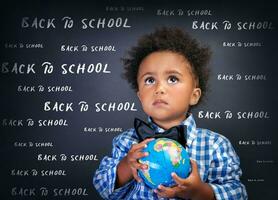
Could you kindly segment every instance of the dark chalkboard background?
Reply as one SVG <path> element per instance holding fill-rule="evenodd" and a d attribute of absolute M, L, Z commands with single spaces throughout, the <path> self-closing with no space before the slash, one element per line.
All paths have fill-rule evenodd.
<path fill-rule="evenodd" d="M 32 2 L 11 1 L 1 7 L 1 55 L 0 91 L 1 147 L 1 199 L 100 199 L 92 184 L 92 176 L 104 155 L 110 154 L 112 139 L 121 132 L 132 126 L 134 117 L 145 118 L 136 95 L 121 77 L 122 67 L 120 59 L 142 34 L 148 33 L 160 26 L 177 26 L 187 31 L 204 44 L 210 45 L 213 55 L 210 65 L 211 70 L 210 87 L 205 103 L 194 109 L 193 113 L 199 127 L 204 127 L 220 133 L 229 138 L 241 159 L 241 165 L 243 172 L 242 181 L 246 186 L 250 199 L 276 199 L 277 161 L 277 90 L 277 6 L 269 3 L 226 3 L 218 1 L 207 3 L 196 1 L 169 1 L 102 1 L 97 3 L 93 1 L 70 3 L 66 1 L 62 3 L 37 1 Z M 70 74 L 68 70 L 70 64 L 85 64 L 85 73 Z M 54 102 L 71 104 L 69 111 L 55 111 Z M 116 51 L 91 51 L 92 46 L 109 46 Z M 63 125 L 41 126 L 41 119 L 61 123 Z M 71 90 L 69 91 L 48 92 L 49 85 Z M 63 45 L 76 46 L 78 51 L 63 51 Z M 110 103 L 116 108 L 109 111 L 99 110 L 100 104 L 107 110 Z M 51 18 L 55 27 L 46 28 L 46 20 Z M 44 73 L 46 64 L 54 67 L 51 73 Z M 52 161 L 41 160 L 45 155 L 55 155 Z M 27 67 L 19 67 L 21 65 L 35 64 L 27 75 Z M 93 28 L 82 28 L 84 18 L 87 26 L 91 20 Z M 44 176 L 44 170 L 53 171 L 56 175 Z M 22 91 L 27 85 L 34 88 L 29 92 Z M 63 74 L 62 64 L 66 64 L 67 74 Z M 104 26 L 96 27 L 99 19 L 103 22 Z M 51 110 L 47 111 L 46 102 L 50 102 Z M 217 22 L 217 29 L 212 29 L 211 24 Z M 64 17 L 70 17 L 66 28 Z M 36 27 L 36 19 L 44 28 Z M 214 119 L 214 113 L 219 113 L 220 118 Z M 210 22 L 204 29 L 200 24 Z M 92 73 L 86 72 L 90 64 Z M 82 45 L 87 45 L 87 51 L 84 50 Z M 247 29 L 241 29 L 244 22 Z M 20 69 L 25 74 L 16 73 Z M 79 103 L 84 101 L 82 109 Z M 72 156 L 79 158 L 72 161 Z M 212 113 L 208 118 L 206 112 Z"/>

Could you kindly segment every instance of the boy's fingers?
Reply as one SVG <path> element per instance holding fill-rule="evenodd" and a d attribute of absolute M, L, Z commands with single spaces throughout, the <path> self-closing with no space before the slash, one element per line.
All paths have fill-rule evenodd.
<path fill-rule="evenodd" d="M 137 169 L 146 170 L 148 169 L 148 165 L 143 164 L 139 164 L 137 168 Z"/>
<path fill-rule="evenodd" d="M 132 165 L 134 169 L 139 170 L 137 169 L 145 170 L 149 167 L 148 166 L 144 164 L 136 162 L 135 161 Z"/>
<path fill-rule="evenodd" d="M 193 177 L 197 178 L 195 177 L 199 176 L 198 167 L 198 166 L 195 160 L 190 159 L 191 167 L 191 172 L 187 178 L 183 179 L 177 176 L 179 178 L 177 179 L 174 178 L 175 176 L 173 178 L 178 184 L 180 188 L 185 188 L 190 185 Z M 177 182 L 180 181 L 180 183 Z"/>
<path fill-rule="evenodd" d="M 183 185 L 184 183 L 184 179 L 180 178 L 176 173 L 172 173 L 171 175 L 175 182 L 179 185 Z"/>
<path fill-rule="evenodd" d="M 165 193 L 166 191 L 164 186 L 160 185 L 159 185 L 157 189 L 153 190 L 155 191 L 155 194 L 156 192 L 158 196 L 161 197 L 165 197 Z"/>
<path fill-rule="evenodd" d="M 149 153 L 147 152 L 136 151 L 136 152 L 131 153 L 129 157 L 129 162 L 138 162 L 139 159 L 145 157 L 149 155 Z"/>
<path fill-rule="evenodd" d="M 158 189 L 155 190 L 155 191 L 159 197 L 171 198 L 175 196 L 175 190 L 172 188 L 161 185 L 160 186 L 159 184 Z"/>
<path fill-rule="evenodd" d="M 150 154 L 147 152 L 136 152 L 135 157 L 137 159 L 139 159 L 147 156 Z"/>
<path fill-rule="evenodd" d="M 153 140 L 155 139 L 153 138 L 149 138 L 145 140 L 138 144 L 142 144 L 143 147 L 146 147 L 147 143 L 148 143 Z"/>
<path fill-rule="evenodd" d="M 160 191 L 167 191 L 169 188 L 162 185 L 159 185 L 158 188 Z"/>
<path fill-rule="evenodd" d="M 132 169 L 132 173 L 134 178 L 137 182 L 141 182 L 142 180 L 138 175 L 137 170 L 136 169 Z"/>
<path fill-rule="evenodd" d="M 153 138 L 149 138 L 135 145 L 133 145 L 133 149 L 136 150 L 142 149 L 146 147 L 147 147 L 147 143 L 155 139 Z"/>

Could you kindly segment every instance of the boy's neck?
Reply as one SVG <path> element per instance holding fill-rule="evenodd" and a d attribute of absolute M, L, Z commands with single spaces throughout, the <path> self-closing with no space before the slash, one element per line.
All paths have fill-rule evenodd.
<path fill-rule="evenodd" d="M 152 121 L 157 125 L 165 130 L 167 130 L 175 126 L 177 126 L 181 124 L 181 122 L 185 120 L 186 119 L 186 115 L 185 115 L 182 117 L 177 119 L 171 120 L 160 121 L 156 119 L 152 118 Z"/>

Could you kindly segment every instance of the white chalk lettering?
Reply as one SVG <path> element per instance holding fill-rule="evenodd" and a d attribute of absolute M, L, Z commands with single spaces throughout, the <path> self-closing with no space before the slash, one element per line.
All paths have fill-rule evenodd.
<path fill-rule="evenodd" d="M 12 48 L 10 49 L 18 48 L 18 45 L 17 44 L 9 43 L 5 43 L 4 47 L 7 48 Z"/>
<path fill-rule="evenodd" d="M 82 29 L 93 28 L 91 29 L 110 28 L 121 28 L 119 27 L 125 28 L 129 28 L 132 26 L 128 25 L 128 18 L 123 18 L 119 17 L 117 18 L 107 18 L 89 19 L 85 18 L 81 20 L 82 24 Z"/>
<path fill-rule="evenodd" d="M 12 196 L 36 196 L 35 189 L 36 188 L 26 188 L 18 187 L 20 188 L 16 187 L 13 187 L 11 193 Z"/>
<path fill-rule="evenodd" d="M 64 103 L 54 102 L 48 101 L 44 103 L 44 111 L 49 111 L 62 112 L 66 112 L 70 111 L 72 112 L 73 110 L 72 105 L 73 107 L 73 103 Z"/>
<path fill-rule="evenodd" d="M 2 122 L 2 126 L 16 127 L 23 126 L 23 120 L 11 119 L 3 119 Z"/>
<path fill-rule="evenodd" d="M 38 154 L 37 159 L 39 161 L 47 161 L 45 162 L 53 161 L 57 161 L 57 155 L 53 155 L 43 154 Z"/>
<path fill-rule="evenodd" d="M 48 86 L 47 88 L 47 92 L 72 92 L 73 90 L 72 91 L 72 86 Z"/>
<path fill-rule="evenodd" d="M 86 65 L 85 63 L 81 64 L 62 64 L 61 66 L 62 70 L 62 74 L 74 74 L 97 73 L 110 73 L 112 72 L 108 70 L 108 64 L 99 63 Z"/>
<path fill-rule="evenodd" d="M 86 188 L 56 188 L 52 191 L 54 192 L 54 196 L 86 196 L 88 195 L 87 190 Z"/>
<path fill-rule="evenodd" d="M 268 119 L 270 118 L 269 113 L 264 111 L 260 111 L 256 112 L 251 111 L 249 112 L 237 112 L 237 115 L 238 119 Z"/>
<path fill-rule="evenodd" d="M 29 17 L 24 17 L 22 18 L 21 27 L 24 28 L 28 28 L 43 29 L 56 28 L 54 23 L 55 19 L 55 18 L 46 19 L 42 18 L 35 17 L 34 19 L 30 19 Z"/>
<path fill-rule="evenodd" d="M 200 21 L 202 22 L 197 21 L 193 21 L 192 24 L 192 29 L 196 29 L 207 30 L 218 30 L 217 22 L 210 22 Z"/>
<path fill-rule="evenodd" d="M 266 75 L 246 75 L 245 74 L 244 79 L 249 81 L 256 80 L 267 80 Z"/>
<path fill-rule="evenodd" d="M 41 170 L 41 176 L 66 176 L 66 171 L 64 170 Z"/>
<path fill-rule="evenodd" d="M 84 132 L 97 132 L 97 128 L 93 127 L 95 128 L 89 127 L 84 127 L 83 131 L 84 129 Z"/>
<path fill-rule="evenodd" d="M 64 21 L 64 29 L 69 29 L 73 27 L 74 23 L 74 21 L 70 18 L 72 17 L 66 16 L 62 18 L 62 21 Z"/>
<path fill-rule="evenodd" d="M 243 45 L 243 47 L 260 47 L 264 45 L 260 42 L 244 42 Z"/>
<path fill-rule="evenodd" d="M 25 46 L 27 49 L 30 48 L 34 49 L 45 48 L 42 46 L 44 45 L 40 43 L 38 44 L 25 44 Z"/>
<path fill-rule="evenodd" d="M 135 103 L 126 102 L 122 103 L 123 102 L 119 103 L 115 103 L 116 102 L 112 103 L 97 103 L 95 104 L 96 110 L 96 112 L 100 112 L 102 111 L 104 112 L 109 111 L 107 112 L 116 111 L 137 111 L 137 109 L 135 107 Z"/>
<path fill-rule="evenodd" d="M 274 29 L 273 24 L 272 26 L 272 22 L 266 21 L 262 21 L 264 22 L 238 22 L 237 25 L 237 30 L 259 30 Z"/>
<path fill-rule="evenodd" d="M 32 92 L 35 92 L 36 90 L 35 91 L 35 86 L 28 86 L 24 85 L 20 85 L 17 87 L 17 91 L 20 92 L 28 92 L 26 93 L 30 92 L 28 93 Z"/>
<path fill-rule="evenodd" d="M 16 62 L 10 65 L 9 62 L 3 62 L 1 68 L 1 73 L 5 74 L 9 73 L 14 74 L 29 74 L 33 73 L 34 74 L 36 73 L 34 69 L 35 64 L 34 63 L 30 64 L 21 64 Z"/>
<path fill-rule="evenodd" d="M 223 47 L 236 47 L 236 43 L 234 42 L 223 42 L 222 46 L 223 44 Z"/>
<path fill-rule="evenodd" d="M 66 45 L 62 45 L 61 47 L 61 51 L 66 51 L 73 52 L 78 51 L 78 46 L 74 45 L 76 46 Z"/>
<path fill-rule="evenodd" d="M 11 172 L 11 174 L 9 175 L 14 176 L 29 176 L 29 170 L 22 170 L 16 169 L 12 169 Z"/>
<path fill-rule="evenodd" d="M 53 143 L 51 142 L 36 142 L 35 145 L 35 147 L 53 147 Z"/>
<path fill-rule="evenodd" d="M 105 128 L 105 132 L 122 132 L 123 131 L 122 128 Z"/>
<path fill-rule="evenodd" d="M 212 15 L 211 10 L 187 10 L 187 16 L 211 16 Z"/>
<path fill-rule="evenodd" d="M 111 51 L 115 52 L 116 50 L 115 51 L 115 46 L 114 46 L 108 45 L 110 46 L 91 46 L 91 52 L 102 52 Z"/>
<path fill-rule="evenodd" d="M 158 9 L 156 13 L 157 13 L 158 16 L 174 16 L 175 15 L 174 10 L 159 9 Z"/>
<path fill-rule="evenodd" d="M 240 140 L 239 141 L 239 145 L 249 145 L 250 143 L 250 141 Z"/>
<path fill-rule="evenodd" d="M 91 154 L 89 155 L 71 155 L 70 157 L 70 161 L 98 161 L 97 155 Z"/>
<path fill-rule="evenodd" d="M 217 76 L 217 80 L 234 80 L 234 76 L 232 75 L 222 74 L 218 74 Z"/>
<path fill-rule="evenodd" d="M 221 118 L 220 113 L 220 112 L 203 111 L 199 111 L 198 114 L 198 118 L 203 119 L 203 118 L 208 119 L 219 119 Z"/>
<path fill-rule="evenodd" d="M 58 119 L 52 120 L 54 119 L 50 119 L 48 120 L 38 120 L 38 123 L 40 127 L 43 126 L 68 126 L 68 123 L 66 119 Z"/>
<path fill-rule="evenodd" d="M 27 147 L 27 143 L 25 142 L 14 142 L 14 147 Z"/>

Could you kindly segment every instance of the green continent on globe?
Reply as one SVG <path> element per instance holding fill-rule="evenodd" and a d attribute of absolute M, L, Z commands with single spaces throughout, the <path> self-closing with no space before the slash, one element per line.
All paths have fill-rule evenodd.
<path fill-rule="evenodd" d="M 174 141 L 164 140 L 165 139 L 161 139 L 157 141 L 154 146 L 154 150 L 158 152 L 162 151 L 166 151 L 170 157 L 171 162 L 174 167 L 178 167 L 180 164 L 182 157 L 181 158 L 181 153 L 182 149 L 180 145 Z"/>
<path fill-rule="evenodd" d="M 139 160 L 139 162 L 148 166 L 148 168 L 144 170 L 142 170 L 143 174 L 148 181 L 153 184 L 156 184 L 152 181 L 149 171 L 149 161 L 145 161 Z"/>

